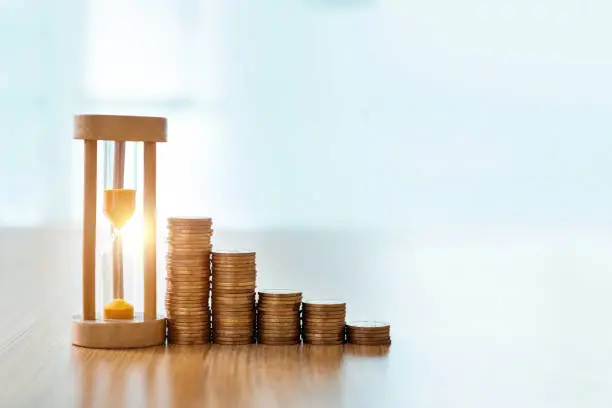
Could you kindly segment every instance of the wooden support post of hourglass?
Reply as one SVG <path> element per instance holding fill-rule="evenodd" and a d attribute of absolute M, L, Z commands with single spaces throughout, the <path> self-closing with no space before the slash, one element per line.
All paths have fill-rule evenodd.
<path fill-rule="evenodd" d="M 166 142 L 166 119 L 157 117 L 118 116 L 113 115 L 77 115 L 75 119 L 75 138 L 85 142 L 84 190 L 82 290 L 83 311 L 82 316 L 74 316 L 72 324 L 72 343 L 78 346 L 94 348 L 133 348 L 159 345 L 165 342 L 166 323 L 164 318 L 157 317 L 156 304 L 156 148 L 156 142 Z M 97 184 L 97 143 L 100 139 L 118 142 L 144 142 L 144 209 L 146 240 L 144 247 L 144 314 L 136 315 L 133 320 L 100 320 L 96 318 L 95 301 L 96 216 Z"/>
<path fill-rule="evenodd" d="M 83 221 L 83 237 L 82 248 L 83 252 L 82 263 L 82 294 L 83 320 L 95 320 L 95 263 L 96 255 L 95 251 L 96 247 L 96 211 L 97 189 L 97 140 L 84 140 L 84 198 Z"/>
<path fill-rule="evenodd" d="M 144 142 L 144 188 L 143 192 L 144 200 L 143 208 L 144 216 L 145 235 L 144 256 L 144 319 L 156 319 L 156 299 L 157 295 L 156 286 L 156 142 Z"/>

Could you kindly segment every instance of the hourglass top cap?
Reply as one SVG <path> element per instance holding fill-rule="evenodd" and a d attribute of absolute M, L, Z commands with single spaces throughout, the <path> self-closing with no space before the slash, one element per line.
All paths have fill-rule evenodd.
<path fill-rule="evenodd" d="M 135 142 L 167 142 L 167 118 L 157 117 L 113 115 L 83 114 L 81 115 L 75 115 L 74 139 L 85 140 L 101 140 Z"/>

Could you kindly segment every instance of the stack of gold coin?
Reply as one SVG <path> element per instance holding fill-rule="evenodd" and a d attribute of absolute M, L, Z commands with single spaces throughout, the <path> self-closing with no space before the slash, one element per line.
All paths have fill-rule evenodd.
<path fill-rule="evenodd" d="M 380 346 L 384 346 L 389 345 L 391 341 L 390 336 L 390 326 L 388 323 L 373 321 L 356 321 L 346 325 L 348 343 L 359 345 Z"/>
<path fill-rule="evenodd" d="M 168 218 L 168 238 L 167 273 L 166 311 L 168 327 L 168 343 L 191 345 L 210 343 L 210 319 L 209 304 L 210 282 L 210 259 L 212 228 L 212 220 L 208 218 Z"/>
<path fill-rule="evenodd" d="M 315 345 L 337 345 L 345 343 L 345 327 L 346 303 L 332 300 L 305 300 L 303 303 L 302 318 L 302 334 L 304 343 Z"/>
<path fill-rule="evenodd" d="M 260 290 L 258 293 L 257 316 L 257 331 L 258 343 L 272 345 L 291 345 L 300 343 L 300 309 L 302 297 L 302 293 L 294 290 L 276 289 L 269 290 Z"/>
<path fill-rule="evenodd" d="M 255 252 L 236 250 L 232 251 L 212 251 L 212 339 L 214 343 L 231 345 L 250 344 L 254 342 L 255 326 L 255 299 L 256 275 Z"/>

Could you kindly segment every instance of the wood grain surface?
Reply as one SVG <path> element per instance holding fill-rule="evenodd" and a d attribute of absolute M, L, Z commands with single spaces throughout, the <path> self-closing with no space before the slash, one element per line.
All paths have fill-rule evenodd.
<path fill-rule="evenodd" d="M 574 235 L 565 238 L 534 232 L 515 235 L 511 242 L 491 241 L 490 234 L 458 235 L 447 241 L 416 230 L 409 235 L 382 232 L 273 230 L 253 231 L 215 230 L 215 245 L 221 248 L 254 247 L 258 250 L 259 287 L 299 287 L 307 297 L 340 297 L 348 302 L 347 319 L 383 319 L 391 322 L 393 343 L 389 350 L 363 350 L 348 346 L 335 348 L 239 346 L 172 347 L 127 351 L 87 350 L 70 346 L 71 315 L 81 311 L 81 230 L 0 229 L 0 407 L 64 408 L 81 407 L 204 407 L 491 408 L 609 408 L 612 404 L 611 326 L 608 322 L 612 290 L 610 244 L 591 240 L 578 247 Z M 163 304 L 164 276 L 158 273 L 158 304 Z M 158 247 L 158 271 L 163 271 L 163 246 Z"/>
<path fill-rule="evenodd" d="M 37 324 L 23 328 L 1 351 L 3 360 L 0 380 L 5 385 L 0 392 L 0 406 L 15 407 L 208 407 L 326 407 L 361 406 L 347 403 L 346 393 L 365 391 L 374 398 L 386 385 L 386 369 L 391 347 L 339 346 L 270 346 L 260 345 L 238 346 L 164 346 L 133 350 L 98 350 L 70 346 L 68 338 L 61 333 L 52 333 L 54 324 Z M 361 391 L 358 387 L 363 382 L 368 388 Z M 352 378 L 353 385 L 347 384 L 347 378 Z"/>

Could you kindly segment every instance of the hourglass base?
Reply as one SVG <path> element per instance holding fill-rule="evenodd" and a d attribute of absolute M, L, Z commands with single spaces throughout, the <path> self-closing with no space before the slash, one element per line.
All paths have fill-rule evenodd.
<path fill-rule="evenodd" d="M 72 343 L 77 346 L 89 348 L 111 349 L 140 348 L 161 345 L 165 343 L 166 335 L 166 322 L 165 318 L 161 318 L 148 320 L 144 320 L 142 314 L 136 314 L 133 320 L 82 320 L 82 316 L 74 316 L 72 323 Z"/>

